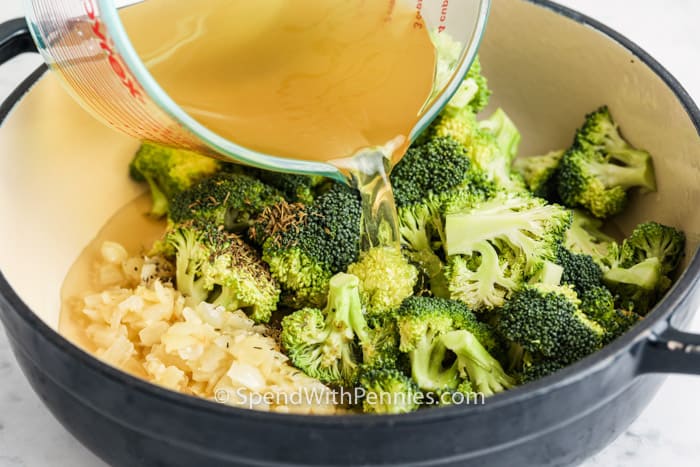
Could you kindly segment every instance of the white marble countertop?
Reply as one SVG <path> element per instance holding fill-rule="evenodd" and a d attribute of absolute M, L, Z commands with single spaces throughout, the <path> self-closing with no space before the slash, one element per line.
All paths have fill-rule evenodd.
<path fill-rule="evenodd" d="M 660 465 L 672 465 L 676 467 L 691 467 L 700 465 L 700 435 L 697 429 L 697 422 L 700 418 L 700 377 L 671 376 L 653 402 L 629 430 L 604 451 L 585 463 L 584 467 L 656 467 Z M 696 0 L 676 0 L 664 2 L 655 0 L 559 0 L 564 4 L 583 12 L 618 30 L 648 51 L 673 73 L 696 100 L 700 103 L 700 30 L 697 26 L 697 20 L 700 16 L 700 3 Z M 4 332 L 0 332 L 0 467 L 41 467 L 45 466 L 68 467 L 99 466 L 104 464 L 73 439 L 50 414 L 30 388 L 20 371 L 10 351 Z M 0 75 L 0 98 L 4 98 L 37 63 L 36 57 L 24 57 L 11 66 L 4 66 Z M 0 21 L 21 15 L 22 0 L 1 0 L 0 5 Z M 700 331 L 700 313 L 693 324 L 693 329 Z"/>

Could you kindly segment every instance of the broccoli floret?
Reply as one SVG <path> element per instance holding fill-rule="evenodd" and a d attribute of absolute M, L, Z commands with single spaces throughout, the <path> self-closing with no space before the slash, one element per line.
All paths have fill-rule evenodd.
<path fill-rule="evenodd" d="M 479 57 L 477 56 L 471 66 L 464 80 L 455 94 L 448 103 L 447 108 L 461 109 L 468 107 L 473 113 L 477 113 L 484 109 L 488 104 L 491 93 L 487 80 L 482 73 L 481 65 Z"/>
<path fill-rule="evenodd" d="M 575 253 L 580 253 L 590 255 L 598 264 L 602 258 L 606 256 L 611 245 L 615 240 L 601 231 L 602 221 L 589 216 L 581 210 L 573 210 L 572 224 L 565 236 L 565 244 L 566 248 Z"/>
<path fill-rule="evenodd" d="M 176 195 L 171 202 L 170 219 L 176 223 L 191 221 L 199 225 L 210 225 L 223 226 L 229 231 L 237 233 L 245 233 L 251 225 L 254 218 L 260 214 L 263 210 L 283 200 L 281 193 L 275 189 L 250 176 L 236 173 L 221 173 L 200 182 L 190 188 Z"/>
<path fill-rule="evenodd" d="M 523 191 L 527 189 L 520 175 L 512 171 L 512 163 L 520 139 L 520 135 L 517 129 L 503 111 L 498 111 L 490 118 L 482 122 L 478 122 L 470 107 L 460 109 L 447 108 L 439 115 L 429 128 L 419 143 L 425 144 L 434 140 L 448 138 L 462 146 L 472 163 L 472 177 L 478 174 L 484 179 L 491 182 L 504 189 L 515 191 Z"/>
<path fill-rule="evenodd" d="M 396 369 L 371 369 L 362 371 L 359 380 L 360 384 L 365 391 L 365 397 L 363 401 L 363 409 L 365 413 L 388 414 L 396 414 L 407 413 L 417 410 L 419 406 L 418 401 L 420 390 L 414 381 Z"/>
<path fill-rule="evenodd" d="M 521 139 L 520 133 L 514 123 L 503 110 L 499 108 L 487 119 L 480 121 L 478 125 L 480 129 L 490 134 L 495 138 L 496 146 L 502 156 L 504 156 L 509 170 L 517 155 L 518 146 Z"/>
<path fill-rule="evenodd" d="M 598 322 L 605 327 L 605 326 L 600 319 L 606 315 L 614 309 L 614 298 L 611 292 L 604 286 L 600 285 L 596 285 L 578 293 L 581 301 L 580 308 L 587 316 Z"/>
<path fill-rule="evenodd" d="M 193 306 L 205 301 L 232 311 L 241 309 L 249 314 L 251 318 L 257 322 L 268 322 L 278 303 L 280 291 L 271 277 L 268 269 L 254 249 L 248 245 L 239 237 L 213 225 L 205 226 L 196 226 L 191 223 L 172 226 L 166 234 L 163 243 L 175 256 L 177 288 Z"/>
<path fill-rule="evenodd" d="M 273 205 L 265 208 L 252 222 L 248 231 L 248 235 L 252 242 L 258 246 L 262 246 L 268 238 L 275 238 L 286 233 L 291 230 L 298 230 L 305 223 L 307 214 L 307 209 L 305 205 L 300 203 L 288 203 L 285 199 Z"/>
<path fill-rule="evenodd" d="M 560 361 L 555 357 L 546 357 L 540 353 L 527 351 L 521 344 L 513 342 L 510 346 L 508 354 L 508 373 L 514 375 L 520 385 L 535 381 L 563 368 L 567 365 Z"/>
<path fill-rule="evenodd" d="M 329 180 L 322 176 L 312 176 L 296 174 L 281 173 L 258 169 L 247 169 L 247 173 L 267 184 L 279 190 L 288 202 L 295 203 L 311 204 L 314 200 L 324 189 L 329 183 Z"/>
<path fill-rule="evenodd" d="M 529 280 L 529 284 L 541 284 L 560 285 L 564 274 L 564 269 L 562 266 L 551 261 L 544 261 L 541 266 L 537 271 Z"/>
<path fill-rule="evenodd" d="M 491 309 L 502 306 L 511 293 L 520 286 L 522 279 L 522 269 L 518 261 L 507 261 L 513 257 L 512 253 L 500 254 L 492 244 L 487 241 L 479 241 L 473 245 L 473 252 L 470 256 L 457 255 L 450 257 L 445 272 L 450 298 L 464 303 L 474 310 Z"/>
<path fill-rule="evenodd" d="M 400 339 L 400 350 L 409 354 L 411 365 L 411 373 L 414 380 L 422 390 L 435 392 L 455 390 L 466 377 L 460 374 L 462 367 L 456 360 L 450 361 L 448 349 L 441 340 L 442 336 L 450 331 L 461 330 L 469 331 L 488 351 L 496 351 L 500 343 L 493 330 L 487 325 L 478 321 L 466 306 L 456 301 L 438 298 L 413 296 L 406 299 L 396 313 Z"/>
<path fill-rule="evenodd" d="M 464 108 L 468 107 L 475 112 L 482 110 L 488 103 L 491 92 L 488 87 L 486 78 L 481 73 L 481 65 L 478 55 L 471 66 L 462 84 L 450 101 L 448 107 Z M 437 59 L 435 83 L 435 92 L 433 96 L 442 91 L 444 87 L 452 77 L 457 66 L 459 65 L 463 50 L 463 44 L 457 41 L 445 31 L 432 31 L 431 37 L 436 49 Z"/>
<path fill-rule="evenodd" d="M 364 368 L 381 369 L 391 369 L 401 367 L 401 357 L 399 349 L 399 336 L 398 329 L 393 315 L 389 314 L 368 314 L 369 330 L 365 340 L 361 343 L 362 347 L 363 365 Z"/>
<path fill-rule="evenodd" d="M 422 145 L 411 148 L 391 173 L 391 178 L 398 207 L 401 239 L 409 258 L 419 266 L 430 282 L 431 291 L 437 296 L 447 296 L 446 284 L 442 272 L 444 264 L 435 251 L 444 241 L 444 231 L 442 213 L 445 207 L 449 205 L 470 206 L 491 196 L 493 187 L 482 174 L 471 170 L 472 163 L 466 154 L 464 147 L 449 138 L 435 138 Z"/>
<path fill-rule="evenodd" d="M 372 314 L 379 314 L 391 311 L 398 307 L 405 298 L 412 295 L 418 278 L 418 270 L 408 262 L 399 249 L 391 246 L 377 246 L 363 253 L 359 262 L 351 264 L 347 269 L 348 273 L 356 275 L 360 279 L 363 302 Z"/>
<path fill-rule="evenodd" d="M 400 350 L 409 354 L 411 365 L 412 378 L 423 391 L 439 391 L 455 389 L 460 383 L 459 375 L 456 367 L 445 368 L 443 364 L 446 358 L 446 348 L 440 341 L 439 336 L 456 328 L 454 322 L 462 319 L 458 314 L 462 311 L 451 306 L 443 299 L 423 297 L 409 297 L 402 305 L 397 313 L 397 321 L 400 337 Z"/>
<path fill-rule="evenodd" d="M 671 281 L 662 272 L 662 263 L 657 257 L 651 257 L 629 267 L 624 267 L 620 265 L 614 265 L 604 273 L 603 278 L 606 285 L 615 295 L 615 303 L 617 307 L 635 312 L 641 315 L 646 315 L 671 285 Z"/>
<path fill-rule="evenodd" d="M 604 331 L 600 325 L 586 317 L 579 307 L 580 303 L 573 289 L 568 286 L 556 286 L 543 284 L 525 286 L 511 297 L 502 308 L 497 324 L 502 334 L 508 339 L 522 346 L 526 351 L 568 364 L 577 361 L 601 347 Z"/>
<path fill-rule="evenodd" d="M 543 198 L 551 202 L 559 202 L 557 190 L 557 179 L 556 175 L 558 167 L 564 152 L 560 150 L 550 152 L 544 155 L 527 157 L 521 157 L 515 160 L 513 164 L 514 169 L 522 176 L 530 192 L 537 197 Z"/>
<path fill-rule="evenodd" d="M 464 147 L 450 137 L 437 137 L 421 145 L 411 147 L 393 170 L 390 177 L 396 202 L 399 208 L 422 202 L 433 196 L 438 204 L 450 198 L 458 191 L 469 191 L 485 197 L 490 193 L 490 187 L 484 178 L 478 173 L 471 171 L 472 164 Z"/>
<path fill-rule="evenodd" d="M 601 286 L 603 273 L 602 269 L 594 260 L 591 256 L 584 254 L 580 254 L 574 253 L 560 245 L 557 255 L 557 263 L 562 266 L 563 270 L 561 280 L 562 283 L 572 285 L 579 296 L 590 289 Z"/>
<path fill-rule="evenodd" d="M 502 194 L 471 209 L 461 212 L 448 213 L 446 217 L 446 250 L 448 255 L 462 254 L 469 255 L 475 251 L 475 244 L 484 241 L 497 242 L 506 246 L 519 257 L 523 258 L 527 274 L 534 274 L 541 265 L 543 260 L 553 260 L 556 256 L 556 250 L 571 222 L 570 212 L 556 205 L 548 205 L 541 199 L 522 196 L 518 194 Z"/>
<path fill-rule="evenodd" d="M 151 216 L 162 217 L 168 213 L 170 201 L 174 196 L 189 188 L 197 182 L 218 172 L 221 167 L 221 163 L 212 158 L 190 151 L 168 147 L 145 141 L 139 149 L 130 165 L 130 176 L 137 182 L 148 182 L 151 192 L 152 201 Z"/>
<path fill-rule="evenodd" d="M 622 245 L 622 267 L 628 267 L 654 256 L 660 260 L 663 274 L 668 275 L 675 271 L 683 257 L 685 249 L 685 233 L 673 227 L 663 225 L 656 222 L 647 222 L 637 226 Z"/>
<path fill-rule="evenodd" d="M 604 152 L 611 159 L 627 166 L 638 167 L 646 167 L 645 171 L 650 178 L 645 178 L 646 184 L 641 186 L 652 191 L 656 189 L 655 182 L 653 176 L 652 158 L 648 152 L 632 147 L 620 134 L 618 125 L 613 119 L 608 107 L 604 106 L 586 116 L 583 127 L 576 134 L 576 144 L 588 151 Z"/>
<path fill-rule="evenodd" d="M 484 347 L 472 333 L 466 330 L 459 330 L 446 333 L 441 337 L 441 341 L 448 349 L 456 354 L 456 360 L 455 364 L 461 377 L 469 380 L 471 387 L 485 396 L 489 396 L 501 392 L 514 386 L 516 382 L 504 372 L 500 364 Z"/>
<path fill-rule="evenodd" d="M 330 279 L 327 303 L 325 309 L 305 308 L 286 316 L 282 321 L 281 343 L 292 363 L 308 375 L 326 383 L 344 386 L 352 386 L 356 384 L 361 363 L 361 351 L 360 342 L 368 339 L 368 330 L 361 304 L 359 287 L 360 283 L 357 277 L 349 274 L 339 273 Z"/>
<path fill-rule="evenodd" d="M 605 271 L 603 277 L 605 283 L 615 296 L 615 304 L 617 308 L 630 311 L 645 316 L 670 287 L 673 281 L 667 276 L 677 268 L 685 249 L 685 235 L 676 229 L 653 222 L 639 224 L 621 246 L 612 242 L 608 247 L 608 254 L 600 259 Z"/>
<path fill-rule="evenodd" d="M 621 212 L 627 204 L 627 191 L 635 186 L 653 191 L 656 187 L 654 171 L 650 155 L 646 152 L 633 149 L 619 135 L 616 124 L 612 120 L 607 108 L 603 108 L 586 116 L 586 121 L 577 134 L 574 146 L 565 153 L 560 163 L 558 174 L 558 193 L 563 203 L 570 207 L 584 207 L 596 217 L 606 218 Z"/>
<path fill-rule="evenodd" d="M 444 270 L 444 265 L 442 260 L 434 250 L 434 246 L 438 238 L 442 242 L 443 232 L 443 222 L 440 215 L 432 202 L 427 202 L 404 207 L 399 212 L 400 231 L 402 244 L 405 248 L 406 255 L 413 262 L 417 264 L 428 279 L 432 295 L 444 298 L 449 298 L 449 292 Z"/>
<path fill-rule="evenodd" d="M 347 270 L 348 266 L 358 260 L 360 247 L 360 227 L 361 209 L 358 195 L 348 187 L 336 183 L 330 190 L 317 198 L 312 205 L 305 207 L 302 214 L 297 212 L 295 218 L 302 218 L 302 222 L 295 222 L 293 228 L 275 230 L 263 243 L 263 260 L 269 264 L 272 275 L 282 288 L 284 304 L 296 308 L 307 306 L 321 306 L 324 302 L 328 287 L 328 282 L 333 274 Z"/>
<path fill-rule="evenodd" d="M 512 159 L 499 146 L 499 142 L 496 136 L 484 130 L 481 130 L 472 137 L 472 145 L 468 153 L 476 169 L 484 174 L 487 180 L 491 181 L 500 189 L 511 192 L 526 192 L 527 190 L 525 183 L 520 174 L 512 170 Z"/>
<path fill-rule="evenodd" d="M 480 133 L 485 133 L 479 129 L 476 115 L 469 106 L 461 108 L 453 106 L 447 106 L 436 118 L 416 143 L 423 144 L 427 141 L 440 138 L 449 138 L 457 142 L 467 150 L 472 147 L 475 137 Z"/>
<path fill-rule="evenodd" d="M 529 382 L 533 382 L 547 376 L 553 374 L 567 366 L 567 363 L 564 363 L 555 359 L 535 358 L 532 361 L 525 365 L 520 375 L 519 382 L 521 384 L 525 384 Z"/>
<path fill-rule="evenodd" d="M 615 339 L 623 334 L 641 319 L 641 316 L 631 311 L 619 309 L 615 309 L 614 298 L 611 292 L 606 287 L 598 286 L 585 291 L 581 296 L 581 310 L 589 317 L 601 325 L 605 329 L 604 340 L 604 344 L 611 342 Z"/>
<path fill-rule="evenodd" d="M 627 203 L 627 192 L 629 188 L 637 186 L 644 186 L 647 175 L 644 168 L 626 167 L 611 163 L 603 154 L 596 152 L 585 152 L 577 147 L 568 151 L 564 156 L 560 165 L 558 191 L 560 198 L 565 205 L 571 207 L 584 207 L 595 216 L 603 219 L 610 217 L 623 211 Z"/>

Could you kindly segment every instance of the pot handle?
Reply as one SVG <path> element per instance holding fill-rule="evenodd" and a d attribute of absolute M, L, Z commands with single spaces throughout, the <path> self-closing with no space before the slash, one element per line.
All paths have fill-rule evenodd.
<path fill-rule="evenodd" d="M 639 373 L 676 373 L 700 375 L 700 335 L 684 332 L 670 325 L 666 330 L 649 338 L 642 352 L 640 364 L 638 369 Z"/>
<path fill-rule="evenodd" d="M 37 49 L 31 36 L 28 24 L 24 18 L 17 18 L 0 24 L 0 65 L 21 54 L 31 52 L 37 52 Z"/>

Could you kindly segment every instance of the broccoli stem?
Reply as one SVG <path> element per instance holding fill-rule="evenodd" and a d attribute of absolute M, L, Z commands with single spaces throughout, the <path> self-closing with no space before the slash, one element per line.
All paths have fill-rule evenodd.
<path fill-rule="evenodd" d="M 658 258 L 652 257 L 629 268 L 615 267 L 609 270 L 604 273 L 604 280 L 608 283 L 629 284 L 633 284 L 647 290 L 652 290 L 657 287 L 661 274 L 661 264 Z"/>
<path fill-rule="evenodd" d="M 474 389 L 487 397 L 515 386 L 515 381 L 505 373 L 498 361 L 490 355 L 473 334 L 465 330 L 447 332 L 440 338 L 446 347 L 457 355 L 457 360 L 456 364 L 459 368 L 460 373 L 464 373 L 469 379 Z"/>
<path fill-rule="evenodd" d="M 507 289 L 515 289 L 517 284 L 513 281 L 504 277 L 497 252 L 490 243 L 484 240 L 474 244 L 474 250 L 480 254 L 481 258 L 481 262 L 478 271 L 478 276 L 481 277 L 479 294 L 486 297 L 489 289 L 495 284 L 499 285 Z"/>
<path fill-rule="evenodd" d="M 418 264 L 425 273 L 429 281 L 432 294 L 437 297 L 444 298 L 449 298 L 449 292 L 447 280 L 444 273 L 444 265 L 442 261 L 432 249 L 429 244 L 426 237 L 425 247 L 421 242 L 411 244 L 419 250 L 408 252 L 407 255 L 411 260 Z"/>
<path fill-rule="evenodd" d="M 624 167 L 610 163 L 600 164 L 592 163 L 590 167 L 592 173 L 596 174 L 596 177 L 608 188 L 619 186 L 625 190 L 634 187 L 643 187 L 650 190 L 655 190 L 655 179 L 653 171 L 649 165 Z"/>
<path fill-rule="evenodd" d="M 362 312 L 362 307 L 358 291 L 360 283 L 359 279 L 352 274 L 340 273 L 332 277 L 329 283 L 329 287 L 328 300 L 326 310 L 335 323 L 348 323 L 355 331 L 363 331 L 364 326 L 366 326 Z"/>
<path fill-rule="evenodd" d="M 144 176 L 150 188 L 152 201 L 152 205 L 150 215 L 159 218 L 167 214 L 169 209 L 169 201 L 167 196 L 163 192 L 151 176 Z"/>
<path fill-rule="evenodd" d="M 414 350 L 409 353 L 411 361 L 412 376 L 414 380 L 421 389 L 427 391 L 440 391 L 446 389 L 453 389 L 458 384 L 457 371 L 457 367 L 446 368 L 448 369 L 443 368 L 443 361 L 445 357 L 446 347 L 432 334 L 423 337 Z"/>

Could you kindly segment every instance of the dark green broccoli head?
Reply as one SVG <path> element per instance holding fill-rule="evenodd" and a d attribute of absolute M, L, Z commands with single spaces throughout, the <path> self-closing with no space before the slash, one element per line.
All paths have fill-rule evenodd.
<path fill-rule="evenodd" d="M 663 274 L 668 275 L 675 271 L 683 257 L 685 250 L 685 233 L 673 227 L 663 225 L 656 222 L 647 222 L 637 226 L 623 244 L 621 255 L 622 267 L 628 267 L 654 257 L 660 260 Z"/>
<path fill-rule="evenodd" d="M 161 217 L 168 213 L 170 200 L 179 193 L 190 188 L 195 183 L 218 172 L 221 167 L 221 163 L 211 157 L 207 157 L 191 151 L 163 146 L 156 143 L 144 142 L 131 162 L 129 169 L 132 179 L 139 182 L 147 181 L 150 187 L 153 204 L 151 214 L 157 217 Z"/>
<path fill-rule="evenodd" d="M 559 164 L 565 151 L 553 151 L 544 155 L 527 157 L 521 157 L 515 160 L 513 166 L 516 171 L 521 174 L 529 190 L 534 196 L 542 198 L 552 202 L 559 202 L 557 190 L 557 172 Z"/>
<path fill-rule="evenodd" d="M 586 291 L 581 297 L 581 310 L 589 317 L 601 325 L 605 331 L 604 340 L 605 345 L 623 334 L 641 319 L 641 316 L 631 311 L 615 308 L 615 299 L 611 292 L 605 287 L 596 287 Z"/>
<path fill-rule="evenodd" d="M 255 218 L 266 208 L 274 205 L 283 200 L 281 193 L 275 189 L 250 176 L 236 173 L 221 173 L 200 182 L 175 196 L 171 203 L 170 218 L 175 223 L 191 221 L 199 225 L 209 225 L 224 226 L 227 230 L 238 233 L 243 233 L 249 228 Z"/>
<path fill-rule="evenodd" d="M 360 245 L 360 202 L 356 193 L 346 186 L 335 184 L 330 190 L 317 198 L 312 205 L 306 207 L 303 214 L 295 213 L 296 218 L 303 217 L 302 222 L 294 222 L 293 228 L 273 230 L 263 245 L 263 259 L 269 264 L 272 275 L 282 287 L 285 303 L 296 308 L 304 306 L 320 306 L 324 303 L 329 278 L 337 272 L 346 271 L 349 265 L 358 260 Z"/>
<path fill-rule="evenodd" d="M 470 184 L 472 179 L 470 160 L 467 156 L 465 148 L 453 139 L 445 137 L 441 137 L 430 140 L 419 146 L 414 146 L 409 149 L 401 160 L 394 168 L 390 176 L 395 198 L 398 207 L 408 206 L 426 199 L 431 195 L 439 197 L 444 194 L 463 186 Z"/>
<path fill-rule="evenodd" d="M 568 365 L 567 363 L 564 363 L 555 359 L 550 359 L 539 357 L 541 358 L 534 358 L 531 362 L 524 366 L 519 378 L 519 383 L 524 384 L 535 381 L 555 373 Z"/>
<path fill-rule="evenodd" d="M 602 285 L 602 279 L 603 271 L 590 255 L 573 253 L 562 245 L 558 248 L 557 259 L 557 264 L 561 265 L 563 269 L 561 280 L 562 283 L 572 285 L 579 296 L 586 291 Z"/>
<path fill-rule="evenodd" d="M 643 317 L 632 311 L 621 309 L 615 309 L 604 315 L 597 321 L 606 329 L 605 344 L 609 343 L 621 336 L 642 320 Z"/>
<path fill-rule="evenodd" d="M 256 218 L 252 220 L 251 225 L 248 231 L 248 236 L 256 245 L 261 246 L 269 239 L 278 239 L 281 235 L 293 230 L 296 231 L 306 222 L 307 208 L 304 204 L 298 203 L 288 203 L 285 199 L 273 205 L 266 207 Z"/>
<path fill-rule="evenodd" d="M 288 202 L 295 203 L 311 204 L 318 195 L 322 192 L 324 187 L 331 182 L 326 178 L 321 176 L 313 176 L 275 172 L 259 169 L 248 169 L 248 173 L 280 191 Z"/>
<path fill-rule="evenodd" d="M 605 287 L 601 285 L 594 285 L 578 293 L 581 301 L 580 309 L 590 318 L 600 323 L 605 328 L 601 320 L 615 309 L 614 302 L 614 298 L 611 292 Z"/>
<path fill-rule="evenodd" d="M 348 387 L 356 384 L 361 363 L 361 347 L 359 343 L 368 341 L 368 328 L 364 317 L 360 298 L 358 278 L 349 274 L 341 273 L 332 277 L 329 282 L 329 292 L 325 309 L 305 308 L 288 315 L 282 321 L 281 344 L 293 364 L 310 376 L 316 378 L 325 383 Z"/>
<path fill-rule="evenodd" d="M 521 345 L 527 351 L 550 358 L 555 358 L 568 363 L 572 363 L 590 354 L 600 347 L 604 331 L 598 324 L 587 318 L 579 308 L 580 303 L 573 289 L 565 286 L 538 286 L 527 286 L 515 293 L 502 309 L 498 322 L 498 328 L 506 338 Z"/>
<path fill-rule="evenodd" d="M 174 254 L 176 261 L 176 284 L 178 289 L 193 306 L 205 301 L 232 311 L 240 309 L 247 313 L 257 322 L 268 322 L 278 303 L 280 290 L 272 279 L 268 269 L 254 249 L 248 245 L 239 237 L 213 225 L 203 226 L 188 223 L 171 226 L 164 239 L 165 248 Z"/>

